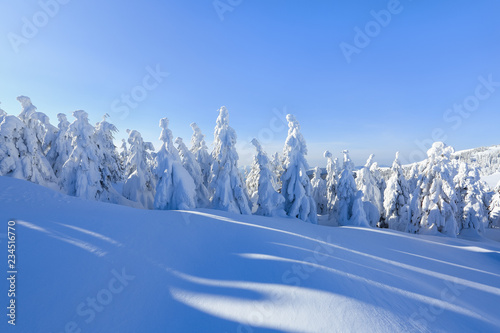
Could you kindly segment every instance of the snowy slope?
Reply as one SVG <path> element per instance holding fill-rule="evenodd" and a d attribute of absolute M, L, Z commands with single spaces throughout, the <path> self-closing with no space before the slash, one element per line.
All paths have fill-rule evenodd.
<path fill-rule="evenodd" d="M 402 331 L 493 332 L 500 330 L 498 307 L 500 303 L 500 245 L 494 241 L 472 242 L 442 237 L 416 236 L 381 229 L 339 228 L 313 225 L 296 220 L 237 215 L 210 210 L 200 210 L 193 212 L 142 210 L 70 197 L 24 181 L 0 176 L 0 247 L 3 252 L 0 268 L 6 273 L 6 221 L 11 218 L 17 219 L 18 294 L 17 327 L 8 327 L 4 313 L 0 326 L 0 332 L 123 332 L 398 332 Z M 0 291 L 5 306 L 7 282 L 2 278 Z"/>

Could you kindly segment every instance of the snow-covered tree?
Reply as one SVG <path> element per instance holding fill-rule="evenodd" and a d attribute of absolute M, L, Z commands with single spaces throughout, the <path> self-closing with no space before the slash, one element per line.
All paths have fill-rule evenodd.
<path fill-rule="evenodd" d="M 367 220 L 365 212 L 365 208 L 364 208 L 366 203 L 363 199 L 363 192 L 361 191 L 357 191 L 354 197 L 353 203 L 352 206 L 352 214 L 349 220 L 349 225 L 354 226 L 369 227 L 371 223 Z"/>
<path fill-rule="evenodd" d="M 65 114 L 61 113 L 57 115 L 59 122 L 58 126 L 58 130 L 55 134 L 55 137 L 47 154 L 47 158 L 49 161 L 53 169 L 56 176 L 59 177 L 61 176 L 62 168 L 64 164 L 68 159 L 73 149 L 72 145 L 72 139 L 68 132 L 70 124 Z"/>
<path fill-rule="evenodd" d="M 285 198 L 285 210 L 288 216 L 295 217 L 308 222 L 317 223 L 316 203 L 312 197 L 312 186 L 309 178 L 307 174 L 309 167 L 305 157 L 307 153 L 306 143 L 300 131 L 300 125 L 293 115 L 289 114 L 286 118 L 288 122 L 288 136 L 285 143 L 284 150 L 284 172 L 281 178 L 282 184 L 282 193 Z"/>
<path fill-rule="evenodd" d="M 0 126 L 0 175 L 5 175 L 27 180 L 34 183 L 54 188 L 57 188 L 55 176 L 49 162 L 41 152 L 39 141 L 37 141 L 35 133 L 29 128 L 17 117 L 10 115 L 5 115 Z"/>
<path fill-rule="evenodd" d="M 334 208 L 336 207 L 337 193 L 337 189 L 340 172 L 338 164 L 338 159 L 333 160 L 332 155 L 329 151 L 325 151 L 324 156 L 327 160 L 327 165 L 326 169 L 327 173 L 326 179 L 327 191 L 327 211 L 331 217 L 335 215 Z"/>
<path fill-rule="evenodd" d="M 315 167 L 313 177 L 311 181 L 311 184 L 313 188 L 313 198 L 317 205 L 317 213 L 321 215 L 327 214 L 328 210 L 327 207 L 328 203 L 327 196 L 327 185 L 326 180 L 321 177 L 321 171 L 319 167 Z"/>
<path fill-rule="evenodd" d="M 104 188 L 109 189 L 112 183 L 116 183 L 122 179 L 122 172 L 120 162 L 120 158 L 114 144 L 114 135 L 118 130 L 114 125 L 106 121 L 106 118 L 110 116 L 106 114 L 101 122 L 96 124 L 95 133 L 95 141 L 98 147 L 99 161 L 100 161 L 99 168 L 101 175 L 101 181 Z"/>
<path fill-rule="evenodd" d="M 191 126 L 193 130 L 191 141 L 191 151 L 194 155 L 200 167 L 202 174 L 203 183 L 207 189 L 211 178 L 211 173 L 212 157 L 209 152 L 206 144 L 204 138 L 205 137 L 196 123 L 192 123 Z"/>
<path fill-rule="evenodd" d="M 361 197 L 358 193 L 353 175 L 354 164 L 352 162 L 349 156 L 349 152 L 346 150 L 343 151 L 344 157 L 343 167 L 338 181 L 337 190 L 337 197 L 335 201 L 335 206 L 333 210 L 334 214 L 334 218 L 339 225 L 350 225 L 351 219 L 353 215 L 353 204 L 356 199 L 362 200 L 362 194 Z M 359 210 L 359 205 L 357 205 L 357 217 L 362 221 L 363 214 Z"/>
<path fill-rule="evenodd" d="M 357 188 L 358 190 L 362 191 L 365 210 L 365 213 L 369 213 L 366 216 L 371 226 L 375 227 L 380 221 L 381 213 L 383 209 L 382 195 L 379 188 L 379 184 L 377 182 L 370 169 L 372 167 L 374 155 L 372 154 L 368 159 L 365 165 L 362 169 L 358 171 L 356 180 Z"/>
<path fill-rule="evenodd" d="M 456 219 L 456 214 L 457 210 L 456 203 L 457 200 L 453 184 L 453 171 L 450 165 L 450 156 L 454 151 L 452 147 L 447 146 L 441 142 L 436 142 L 427 153 L 428 157 L 422 169 L 422 173 L 419 178 L 416 189 L 412 197 L 411 208 L 412 217 L 407 230 L 411 233 L 424 233 L 435 234 L 439 232 L 455 238 L 459 231 Z"/>
<path fill-rule="evenodd" d="M 100 162 L 97 144 L 94 139 L 94 127 L 88 122 L 88 114 L 82 110 L 73 111 L 73 115 L 76 119 L 69 127 L 68 132 L 72 138 L 72 150 L 68 159 L 63 165 L 61 175 L 61 183 L 67 194 L 92 200 L 98 200 L 102 194 L 103 190 L 99 168 Z"/>
<path fill-rule="evenodd" d="M 178 151 L 174 146 L 172 133 L 168 127 L 169 122 L 167 118 L 162 118 L 159 125 L 162 129 L 160 139 L 163 143 L 159 151 L 156 156 L 156 168 L 155 172 L 157 180 L 156 193 L 154 201 L 154 205 L 156 209 L 179 209 L 183 210 L 196 208 L 196 188 L 194 180 L 186 169 L 182 165 Z"/>
<path fill-rule="evenodd" d="M 190 151 L 184 143 L 182 138 L 177 137 L 176 141 L 182 162 L 183 167 L 187 170 L 193 179 L 195 185 L 196 191 L 196 207 L 203 208 L 209 207 L 210 203 L 209 197 L 209 193 L 204 183 L 203 178 L 203 174 L 194 154 Z"/>
<path fill-rule="evenodd" d="M 495 188 L 493 197 L 492 198 L 489 207 L 489 227 L 493 227 L 500 228 L 500 181 Z"/>
<path fill-rule="evenodd" d="M 123 196 L 128 199 L 142 204 L 144 208 L 150 209 L 154 209 L 154 200 L 155 184 L 154 177 L 151 170 L 153 166 L 151 153 L 149 152 L 154 150 L 152 143 L 143 141 L 141 134 L 135 130 L 127 130 L 129 135 L 128 142 L 130 146 L 128 157 L 125 168 L 125 182 L 122 190 Z"/>
<path fill-rule="evenodd" d="M 483 232 L 488 223 L 488 217 L 487 206 L 484 200 L 485 196 L 485 190 L 480 178 L 477 168 L 471 169 L 468 163 L 460 162 L 456 176 L 454 178 L 457 204 L 456 202 L 457 209 L 456 218 L 459 228 L 460 234 L 470 236 L 476 235 Z"/>
<path fill-rule="evenodd" d="M 388 228 L 401 231 L 405 231 L 409 222 L 409 213 L 410 194 L 409 187 L 399 160 L 399 152 L 398 152 L 392 166 L 391 172 L 391 176 L 387 184 L 387 187 L 384 194 L 384 205 L 386 220 L 387 225 L 388 223 Z"/>
<path fill-rule="evenodd" d="M 126 167 L 128 156 L 128 151 L 127 144 L 125 139 L 122 139 L 122 143 L 120 147 L 119 160 L 120 158 L 120 167 L 122 174 L 122 178 L 124 178 Z"/>
<path fill-rule="evenodd" d="M 224 106 L 219 109 L 219 116 L 218 116 L 214 133 L 214 149 L 212 153 L 212 158 L 210 188 L 213 194 L 212 199 L 212 208 L 236 213 L 247 214 L 251 214 L 250 200 L 243 180 L 238 168 L 238 155 L 235 148 L 237 136 L 233 128 L 229 127 L 229 115 L 227 110 Z"/>
<path fill-rule="evenodd" d="M 282 184 L 281 183 L 281 177 L 284 171 L 283 166 L 283 162 L 282 158 L 278 152 L 275 152 L 272 156 L 271 163 L 270 161 L 271 169 L 275 177 L 275 181 L 274 184 L 276 184 L 275 190 L 281 193 Z"/>
<path fill-rule="evenodd" d="M 417 184 L 419 177 L 419 165 L 416 163 L 414 163 L 408 171 L 409 171 L 407 178 L 408 182 L 409 190 L 412 195 L 415 191 L 417 186 Z"/>
<path fill-rule="evenodd" d="M 255 212 L 257 215 L 270 216 L 279 216 L 283 217 L 286 216 L 284 209 L 284 204 L 285 200 L 283 196 L 275 190 L 275 176 L 271 169 L 269 159 L 267 155 L 263 150 L 259 142 L 253 138 L 252 143 L 255 147 L 257 152 L 254 161 L 255 168 L 252 168 L 258 171 L 253 177 L 257 186 L 257 190 L 253 197 L 255 200 L 255 204 L 256 208 Z"/>

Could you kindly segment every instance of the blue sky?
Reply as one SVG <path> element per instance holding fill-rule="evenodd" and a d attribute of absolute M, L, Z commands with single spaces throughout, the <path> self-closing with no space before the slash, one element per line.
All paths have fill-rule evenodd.
<path fill-rule="evenodd" d="M 103 114 L 110 113 L 111 120 L 120 130 L 116 138 L 126 137 L 126 128 L 137 129 L 158 147 L 159 119 L 168 116 L 173 134 L 189 141 L 191 134 L 190 122 L 197 122 L 211 143 L 218 107 L 226 105 L 230 113 L 231 124 L 238 133 L 241 163 L 250 163 L 252 151 L 248 143 L 254 136 L 260 138 L 269 153 L 282 149 L 286 133 L 281 114 L 294 113 L 300 122 L 309 148 L 308 159 L 311 165 L 324 165 L 323 151 L 327 149 L 339 156 L 342 149 L 349 149 L 355 162 L 361 165 L 371 152 L 381 164 L 390 164 L 396 151 L 400 150 L 405 160 L 417 160 L 425 146 L 418 143 L 445 138 L 445 142 L 459 149 L 499 144 L 500 104 L 500 48 L 500 2 L 492 0 L 478 1 L 282 1 L 194 0 L 172 1 L 69 1 L 54 11 L 54 0 L 30 1 L 1 2 L 0 21 L 0 105 L 8 113 L 19 114 L 20 108 L 15 96 L 25 95 L 56 124 L 56 113 L 84 109 L 89 113 L 92 123 L 98 122 Z M 346 57 L 340 45 L 348 45 L 358 49 Z M 137 98 L 128 105 L 120 98 L 133 92 Z M 162 73 L 157 82 L 147 75 L 158 68 Z M 36 32 L 28 29 L 30 24 L 38 24 Z M 373 13 L 378 13 L 381 24 L 377 22 Z"/>

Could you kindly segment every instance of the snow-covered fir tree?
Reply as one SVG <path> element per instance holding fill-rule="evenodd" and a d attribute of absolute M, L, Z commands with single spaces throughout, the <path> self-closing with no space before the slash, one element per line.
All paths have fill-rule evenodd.
<path fill-rule="evenodd" d="M 354 197 L 352 208 L 352 214 L 349 220 L 349 225 L 353 226 L 370 227 L 370 223 L 366 217 L 365 211 L 365 207 L 366 201 L 363 201 L 363 191 L 357 191 Z"/>
<path fill-rule="evenodd" d="M 337 193 L 337 189 L 340 172 L 338 164 L 338 158 L 333 159 L 332 155 L 329 151 L 325 151 L 324 156 L 327 160 L 327 165 L 326 169 L 327 173 L 326 179 L 327 191 L 327 213 L 331 216 L 335 216 L 334 208 L 336 207 Z"/>
<path fill-rule="evenodd" d="M 409 189 L 410 193 L 412 194 L 416 191 L 417 184 L 419 177 L 419 166 L 416 162 L 408 169 L 408 173 L 407 177 Z"/>
<path fill-rule="evenodd" d="M 17 117 L 10 115 L 5 115 L 0 126 L 0 175 L 4 176 L 6 175 L 25 180 L 38 184 L 54 188 L 58 188 L 56 184 L 56 177 L 54 174 L 49 162 L 41 152 L 40 144 L 36 137 L 35 133 L 23 122 Z"/>
<path fill-rule="evenodd" d="M 210 198 L 209 193 L 204 183 L 202 170 L 194 155 L 187 147 L 184 143 L 182 139 L 178 137 L 175 142 L 176 142 L 178 149 L 182 162 L 183 167 L 187 170 L 193 179 L 195 185 L 196 191 L 196 207 L 200 208 L 204 208 L 209 207 L 210 203 Z"/>
<path fill-rule="evenodd" d="M 70 124 L 65 114 L 59 113 L 57 116 L 59 121 L 58 130 L 55 135 L 55 138 L 47 154 L 47 158 L 49 161 L 53 169 L 56 176 L 60 177 L 64 163 L 68 160 L 73 148 L 71 144 L 72 140 L 68 132 Z"/>
<path fill-rule="evenodd" d="M 471 169 L 468 163 L 460 162 L 457 174 L 454 178 L 457 203 L 457 211 L 456 218 L 459 228 L 459 232 L 462 236 L 471 237 L 477 236 L 480 233 L 484 232 L 484 228 L 488 226 L 488 212 L 487 205 L 485 201 L 485 187 L 481 181 L 478 169 L 476 168 Z"/>
<path fill-rule="evenodd" d="M 282 185 L 281 181 L 281 177 L 284 171 L 283 166 L 283 160 L 279 153 L 275 152 L 272 156 L 271 163 L 270 161 L 271 169 L 275 177 L 275 181 L 276 187 L 275 186 L 276 191 L 281 192 Z"/>
<path fill-rule="evenodd" d="M 337 187 L 337 197 L 335 201 L 335 206 L 333 210 L 334 214 L 334 219 L 338 225 L 350 225 L 351 219 L 353 215 L 353 206 L 355 199 L 361 200 L 363 198 L 358 193 L 353 174 L 354 165 L 351 161 L 348 150 L 343 150 L 344 160 Z M 360 218 L 364 215 L 358 211 L 357 214 Z M 359 204 L 356 208 L 359 209 Z"/>
<path fill-rule="evenodd" d="M 321 177 L 321 170 L 319 167 L 315 167 L 313 177 L 311 181 L 311 184 L 313 188 L 313 198 L 317 205 L 317 213 L 321 215 L 325 215 L 328 211 L 327 206 L 328 206 L 327 193 L 327 185 L 326 180 Z"/>
<path fill-rule="evenodd" d="M 162 129 L 160 139 L 163 143 L 156 156 L 156 167 L 155 172 L 157 181 L 154 205 L 156 209 L 179 209 L 184 210 L 191 209 L 196 207 L 196 188 L 194 180 L 186 169 L 182 165 L 179 154 L 173 143 L 173 136 L 171 131 L 168 127 L 169 122 L 167 118 L 162 118 L 159 125 Z"/>
<path fill-rule="evenodd" d="M 107 114 L 103 117 L 102 121 L 96 124 L 95 133 L 95 139 L 98 149 L 100 163 L 99 167 L 101 174 L 101 181 L 104 187 L 109 190 L 112 183 L 118 183 L 122 178 L 122 173 L 119 156 L 115 145 L 114 144 L 114 133 L 118 132 L 118 129 L 112 124 L 105 120 L 110 116 Z"/>
<path fill-rule="evenodd" d="M 212 153 L 211 178 L 209 186 L 212 193 L 212 208 L 236 213 L 247 214 L 251 214 L 251 203 L 249 199 L 245 184 L 238 169 L 238 155 L 235 148 L 237 136 L 233 128 L 229 127 L 229 117 L 228 110 L 224 106 L 219 109 L 219 115 L 217 119 L 214 134 L 214 149 Z"/>
<path fill-rule="evenodd" d="M 127 161 L 128 157 L 128 150 L 127 143 L 125 139 L 122 139 L 122 143 L 120 147 L 119 157 L 120 161 L 120 167 L 122 174 L 122 178 L 124 177 L 126 166 Z"/>
<path fill-rule="evenodd" d="M 92 200 L 98 200 L 103 192 L 99 167 L 101 162 L 94 136 L 94 127 L 88 122 L 88 114 L 82 110 L 78 110 L 73 112 L 75 119 L 73 123 L 69 126 L 68 132 L 72 139 L 72 150 L 68 159 L 63 166 L 60 181 L 67 194 Z"/>
<path fill-rule="evenodd" d="M 450 147 L 441 142 L 436 142 L 427 153 L 429 157 L 425 162 L 414 193 L 412 197 L 411 208 L 412 217 L 408 227 L 408 232 L 413 233 L 422 233 L 431 234 L 442 233 L 455 238 L 459 231 L 456 219 L 456 215 L 457 209 L 456 204 L 457 200 L 453 182 L 453 171 L 450 165 L 450 157 L 454 150 Z"/>
<path fill-rule="evenodd" d="M 385 190 L 387 187 L 386 179 L 382 173 L 381 169 L 378 164 L 378 162 L 375 162 L 371 165 L 370 170 L 375 180 L 380 192 L 381 196 L 380 203 L 381 207 L 380 214 L 380 221 L 378 225 L 378 226 L 383 228 L 387 228 L 388 226 L 385 220 L 386 218 L 385 213 L 385 209 L 383 209 L 384 196 Z"/>
<path fill-rule="evenodd" d="M 128 134 L 129 151 L 128 157 L 125 168 L 125 182 L 122 191 L 123 196 L 128 199 L 141 204 L 145 208 L 150 209 L 154 209 L 155 181 L 152 173 L 153 161 L 150 151 L 154 150 L 152 143 L 143 141 L 141 134 L 135 130 L 127 130 Z"/>
<path fill-rule="evenodd" d="M 283 152 L 284 154 L 284 172 L 281 178 L 282 184 L 282 194 L 285 198 L 285 210 L 288 216 L 295 217 L 308 222 L 317 223 L 317 219 L 316 204 L 312 196 L 312 186 L 309 178 L 307 174 L 309 167 L 305 157 L 307 153 L 306 143 L 300 131 L 300 125 L 293 115 L 289 114 L 286 118 L 288 122 L 289 129 Z"/>
<path fill-rule="evenodd" d="M 256 149 L 256 153 L 252 170 L 256 170 L 256 174 L 252 175 L 253 179 L 257 186 L 257 190 L 252 197 L 255 201 L 255 214 L 266 216 L 278 216 L 282 217 L 286 216 L 284 209 L 284 204 L 285 200 L 283 196 L 275 190 L 275 176 L 271 168 L 269 159 L 267 155 L 263 150 L 259 142 L 253 138 L 252 143 Z"/>
<path fill-rule="evenodd" d="M 371 226 L 375 227 L 380 221 L 381 213 L 383 209 L 382 195 L 379 188 L 379 184 L 377 182 L 370 169 L 372 167 L 374 155 L 372 153 L 369 157 L 365 165 L 362 169 L 358 171 L 356 181 L 357 189 L 363 192 L 363 197 L 364 205 L 366 216 Z"/>
<path fill-rule="evenodd" d="M 387 183 L 387 187 L 384 194 L 384 205 L 386 221 L 388 228 L 401 231 L 405 231 L 408 225 L 410 216 L 409 206 L 410 200 L 410 193 L 409 186 L 404 174 L 399 158 L 399 152 L 398 152 L 391 168 L 391 176 Z"/>
<path fill-rule="evenodd" d="M 203 183 L 207 189 L 211 178 L 211 173 L 212 157 L 209 152 L 206 144 L 204 138 L 205 137 L 195 122 L 190 125 L 193 130 L 191 141 L 191 151 L 195 157 L 200 167 L 202 174 Z"/>
<path fill-rule="evenodd" d="M 496 186 L 494 190 L 494 194 L 492 198 L 488 208 L 489 212 L 489 227 L 491 228 L 493 227 L 500 228 L 500 181 Z"/>

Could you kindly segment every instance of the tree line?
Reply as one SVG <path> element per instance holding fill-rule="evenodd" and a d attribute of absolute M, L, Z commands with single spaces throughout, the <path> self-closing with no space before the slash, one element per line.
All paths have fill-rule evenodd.
<path fill-rule="evenodd" d="M 318 223 L 318 217 L 332 225 L 388 228 L 409 233 L 475 236 L 482 234 L 486 228 L 500 227 L 500 185 L 492 191 L 481 181 L 478 167 L 452 157 L 454 149 L 437 141 L 427 153 L 427 159 L 410 167 L 402 167 L 398 153 L 390 170 L 383 170 L 374 162 L 372 154 L 362 169 L 356 170 L 347 150 L 343 152 L 343 161 L 336 160 L 328 150 L 324 155 L 327 162 L 326 177 L 322 177 L 320 168 L 315 168 L 312 179 L 308 176 L 307 145 L 300 131 L 300 124 L 293 115 L 287 115 L 288 133 L 282 153 L 274 153 L 270 158 L 256 139 L 252 140 L 256 152 L 250 171 L 243 175 L 238 167 L 238 154 L 235 147 L 237 138 L 236 133 L 229 125 L 229 113 L 225 107 L 220 107 L 214 131 L 213 151 L 209 152 L 203 133 L 196 123 L 191 124 L 193 131 L 189 148 L 181 138 L 174 139 L 167 117 L 159 121 L 161 146 L 157 152 L 151 142 L 145 142 L 137 130 L 127 130 L 128 139 L 123 141 L 119 150 L 115 145 L 114 138 L 117 128 L 107 121 L 107 115 L 94 126 L 90 124 L 87 112 L 80 110 L 72 112 L 74 119 L 70 124 L 65 114 L 59 113 L 57 127 L 51 124 L 47 115 L 37 110 L 28 97 L 20 95 L 21 113 L 17 116 L 9 115 L 0 109 L 0 175 L 14 177 L 52 188 L 73 196 L 149 209 L 177 209 L 212 208 L 242 214 L 297 218 L 310 223 Z"/>

